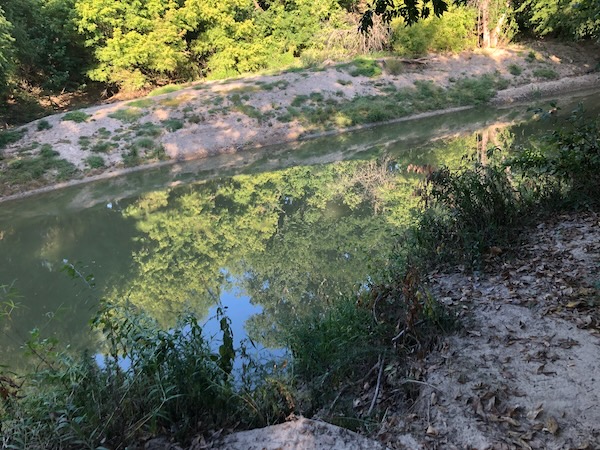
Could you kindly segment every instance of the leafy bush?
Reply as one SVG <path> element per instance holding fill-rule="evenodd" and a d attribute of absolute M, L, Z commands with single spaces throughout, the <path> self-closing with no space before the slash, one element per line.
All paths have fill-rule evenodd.
<path fill-rule="evenodd" d="M 475 28 L 477 17 L 477 12 L 475 8 L 467 7 L 452 7 L 441 17 L 430 17 L 410 26 L 406 26 L 403 19 L 395 19 L 392 23 L 393 32 L 392 39 L 393 50 L 400 55 L 412 57 L 422 56 L 430 52 L 450 52 L 455 53 L 477 47 L 477 36 Z"/>
<path fill-rule="evenodd" d="M 469 264 L 477 263 L 483 252 L 492 246 L 501 246 L 506 243 L 520 216 L 521 207 L 519 194 L 513 187 L 503 166 L 497 164 L 483 165 L 477 162 L 455 172 L 443 167 L 431 173 L 427 178 L 422 192 L 426 208 L 420 219 L 415 234 L 418 246 L 430 259 L 440 261 L 457 261 Z"/>
<path fill-rule="evenodd" d="M 36 128 L 39 131 L 47 130 L 52 128 L 52 126 L 47 120 L 43 119 L 39 121 Z"/>
<path fill-rule="evenodd" d="M 73 448 L 105 446 L 116 447 L 133 442 L 148 431 L 155 433 L 161 429 L 169 429 L 178 437 L 189 435 L 200 422 L 206 427 L 217 424 L 235 423 L 239 411 L 244 409 L 234 395 L 231 373 L 234 355 L 231 331 L 228 320 L 224 316 L 220 321 L 223 338 L 218 353 L 213 352 L 204 337 L 198 320 L 192 315 L 183 315 L 175 328 L 170 331 L 163 331 L 154 320 L 142 314 L 113 305 L 104 304 L 92 324 L 102 333 L 106 344 L 104 362 L 98 366 L 92 356 L 86 355 L 79 359 L 55 350 L 53 342 L 40 339 L 39 332 L 34 332 L 28 346 L 34 355 L 39 355 L 43 368 L 33 373 L 20 390 L 20 397 L 4 398 L 4 406 L 9 415 L 3 419 L 3 432 L 11 445 L 21 446 L 26 441 L 29 448 Z"/>
<path fill-rule="evenodd" d="M 578 205 L 583 204 L 589 204 L 596 205 L 600 204 L 600 176 L 600 120 L 586 118 L 583 110 L 579 107 L 572 114 L 567 125 L 558 127 L 535 144 L 531 144 L 526 147 L 518 147 L 516 153 L 505 163 L 520 175 L 521 182 L 534 192 L 536 201 L 559 199 L 561 203 Z"/>

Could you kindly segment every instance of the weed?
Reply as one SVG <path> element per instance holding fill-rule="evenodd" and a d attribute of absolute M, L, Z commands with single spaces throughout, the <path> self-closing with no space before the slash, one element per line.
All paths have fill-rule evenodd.
<path fill-rule="evenodd" d="M 515 64 L 510 64 L 508 67 L 509 73 L 514 76 L 520 76 L 523 70 L 519 65 Z"/>
<path fill-rule="evenodd" d="M 136 125 L 131 129 L 135 131 L 136 136 L 145 136 L 156 137 L 160 136 L 163 132 L 162 128 L 150 122 L 147 122 L 142 124 Z"/>
<path fill-rule="evenodd" d="M 389 74 L 394 76 L 402 74 L 404 71 L 404 63 L 396 59 L 386 59 L 384 62 L 384 70 Z"/>
<path fill-rule="evenodd" d="M 176 119 L 169 119 L 161 121 L 161 123 L 165 128 L 168 131 L 173 132 L 178 130 L 184 127 L 184 123 L 182 120 Z"/>
<path fill-rule="evenodd" d="M 71 163 L 63 159 L 58 158 L 59 154 L 49 144 L 45 144 L 40 147 L 40 152 L 38 156 L 15 159 L 9 162 L 3 175 L 7 185 L 22 185 L 41 181 L 45 179 L 55 179 L 59 181 L 70 178 L 77 173 L 76 167 Z"/>
<path fill-rule="evenodd" d="M 178 91 L 184 88 L 184 86 L 178 85 L 167 85 L 155 89 L 150 92 L 147 96 L 152 97 Z"/>
<path fill-rule="evenodd" d="M 558 73 L 552 69 L 548 68 L 539 68 L 532 71 L 533 75 L 538 78 L 551 79 L 551 80 L 556 79 L 560 77 Z"/>
<path fill-rule="evenodd" d="M 134 167 L 140 165 L 142 161 L 139 155 L 138 147 L 132 146 L 128 151 L 122 154 L 122 159 L 125 167 Z"/>
<path fill-rule="evenodd" d="M 155 144 L 154 140 L 148 137 L 144 137 L 146 138 L 142 138 L 135 141 L 134 144 L 136 147 L 145 149 L 149 149 L 154 148 Z"/>
<path fill-rule="evenodd" d="M 36 129 L 39 131 L 47 130 L 52 128 L 52 126 L 47 120 L 43 119 L 38 122 Z"/>
<path fill-rule="evenodd" d="M 111 151 L 112 149 L 116 147 L 116 145 L 112 142 L 106 141 L 102 141 L 93 145 L 89 150 L 95 153 L 107 153 Z"/>
<path fill-rule="evenodd" d="M 105 139 L 109 138 L 110 137 L 112 133 L 107 129 L 104 127 L 102 127 L 98 129 L 95 134 L 97 134 L 100 138 Z"/>
<path fill-rule="evenodd" d="M 154 100 L 148 99 L 138 99 L 127 103 L 127 106 L 131 107 L 140 108 L 146 108 L 150 107 L 155 104 Z"/>
<path fill-rule="evenodd" d="M 135 122 L 145 115 L 145 112 L 137 108 L 124 108 L 116 111 L 108 115 L 110 117 L 121 121 L 127 123 L 131 123 Z"/>
<path fill-rule="evenodd" d="M 525 59 L 528 63 L 532 63 L 536 61 L 537 59 L 537 55 L 535 51 L 531 50 L 532 51 L 529 51 Z"/>
<path fill-rule="evenodd" d="M 257 82 L 256 84 L 258 85 L 264 90 L 270 91 L 276 88 L 280 90 L 284 90 L 285 89 L 289 86 L 289 82 L 285 80 L 280 80 L 269 83 L 263 82 Z"/>
<path fill-rule="evenodd" d="M 186 118 L 191 123 L 197 124 L 205 121 L 205 120 L 204 116 L 196 114 L 197 115 L 192 115 Z"/>
<path fill-rule="evenodd" d="M 190 99 L 190 97 L 186 95 L 179 95 L 179 96 L 161 99 L 159 102 L 160 106 L 175 108 L 186 102 Z"/>
<path fill-rule="evenodd" d="M 86 150 L 91 144 L 91 137 L 87 136 L 80 136 L 78 140 L 78 143 L 81 148 L 81 149 Z"/>
<path fill-rule="evenodd" d="M 82 123 L 87 121 L 91 116 L 82 111 L 73 111 L 71 112 L 65 113 L 61 119 L 63 121 L 72 121 L 78 123 Z"/>
<path fill-rule="evenodd" d="M 348 73 L 353 77 L 362 76 L 372 78 L 378 76 L 382 74 L 382 70 L 377 61 L 372 59 L 356 58 L 350 65 L 350 69 Z"/>
<path fill-rule="evenodd" d="M 337 83 L 343 86 L 351 85 L 353 84 L 352 80 L 337 79 Z"/>
<path fill-rule="evenodd" d="M 86 163 L 91 169 L 95 169 L 105 167 L 105 161 L 103 157 L 98 155 L 94 155 L 87 157 L 85 160 Z"/>
<path fill-rule="evenodd" d="M 292 100 L 291 105 L 293 107 L 299 107 L 301 106 L 308 101 L 309 97 L 306 95 L 298 95 Z"/>
<path fill-rule="evenodd" d="M 8 145 L 16 142 L 20 140 L 25 134 L 25 130 L 21 129 L 22 130 L 18 130 L 4 131 L 0 132 L 0 149 L 4 148 Z"/>

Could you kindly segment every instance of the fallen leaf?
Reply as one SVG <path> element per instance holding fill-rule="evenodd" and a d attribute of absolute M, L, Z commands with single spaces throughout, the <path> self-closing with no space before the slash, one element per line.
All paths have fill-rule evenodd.
<path fill-rule="evenodd" d="M 559 428 L 559 427 L 558 423 L 554 417 L 550 416 L 546 419 L 544 430 L 554 435 L 558 432 Z"/>
<path fill-rule="evenodd" d="M 527 413 L 527 417 L 528 419 L 533 421 L 534 420 L 543 412 L 543 407 L 541 403 L 536 409 L 532 410 Z"/>
<path fill-rule="evenodd" d="M 429 425 L 426 431 L 426 434 L 430 436 L 436 436 L 439 434 L 437 430 L 431 425 Z"/>

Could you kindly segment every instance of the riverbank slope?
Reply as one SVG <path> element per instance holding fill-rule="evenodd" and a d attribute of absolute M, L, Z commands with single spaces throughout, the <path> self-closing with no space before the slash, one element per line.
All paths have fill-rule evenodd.
<path fill-rule="evenodd" d="M 0 198 L 9 198 L 49 186 L 68 185 L 70 181 L 102 178 L 148 166 L 235 152 L 245 149 L 284 143 L 410 117 L 425 113 L 430 114 L 452 107 L 466 107 L 483 103 L 508 104 L 600 85 L 598 46 L 550 43 L 533 43 L 529 45 L 465 53 L 451 56 L 435 55 L 413 61 L 395 59 L 359 60 L 343 64 L 326 64 L 319 67 L 217 82 L 167 87 L 161 94 L 135 100 L 106 104 L 46 117 L 4 134 L 0 142 L 2 146 Z"/>

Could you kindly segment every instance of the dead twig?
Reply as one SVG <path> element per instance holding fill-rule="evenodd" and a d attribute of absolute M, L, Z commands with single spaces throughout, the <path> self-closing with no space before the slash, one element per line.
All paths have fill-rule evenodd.
<path fill-rule="evenodd" d="M 378 363 L 379 365 L 379 372 L 374 396 L 369 409 L 366 416 L 370 416 L 374 408 L 377 398 L 378 398 L 381 385 L 381 381 L 384 365 L 384 359 L 380 354 Z"/>

